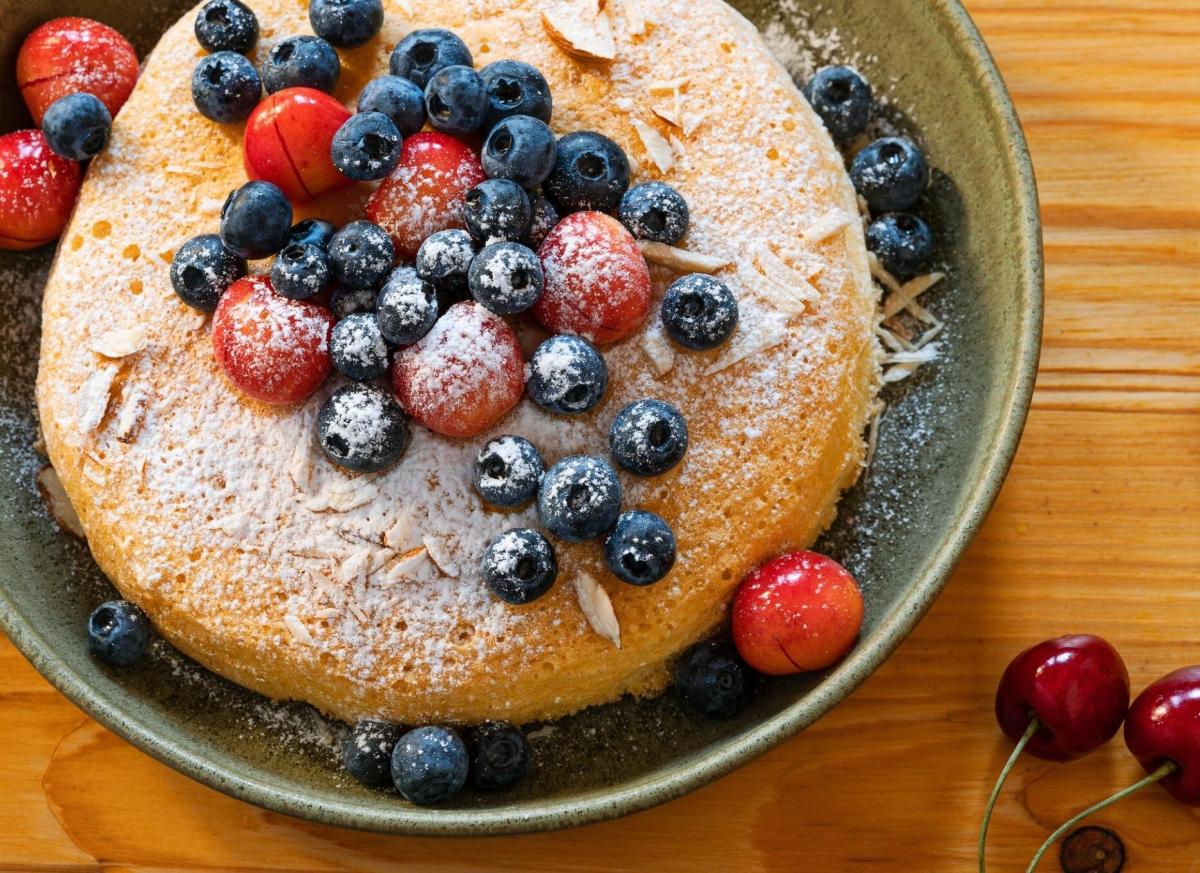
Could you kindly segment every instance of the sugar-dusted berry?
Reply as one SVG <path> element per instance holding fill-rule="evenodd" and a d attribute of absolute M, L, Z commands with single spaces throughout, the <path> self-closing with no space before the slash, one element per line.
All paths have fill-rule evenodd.
<path fill-rule="evenodd" d="M 54 154 L 41 130 L 20 130 L 0 136 L 0 249 L 20 250 L 38 247 L 58 237 L 70 216 L 80 186 L 81 172 L 78 163 Z"/>
<path fill-rule="evenodd" d="M 247 122 L 243 146 L 243 160 L 248 178 L 272 182 L 284 191 L 294 203 L 303 203 L 323 194 L 353 184 L 334 165 L 331 153 L 333 138 L 351 114 L 334 97 L 312 88 L 288 88 L 271 95 L 258 104 Z"/>
<path fill-rule="evenodd" d="M 101 100 L 113 116 L 117 114 L 136 84 L 139 71 L 137 55 L 131 44 L 117 31 L 97 21 L 76 17 L 64 17 L 47 21 L 29 34 L 18 53 L 16 72 L 17 83 L 36 124 L 40 125 L 45 111 L 57 99 L 70 94 L 84 92 L 92 94 Z"/>

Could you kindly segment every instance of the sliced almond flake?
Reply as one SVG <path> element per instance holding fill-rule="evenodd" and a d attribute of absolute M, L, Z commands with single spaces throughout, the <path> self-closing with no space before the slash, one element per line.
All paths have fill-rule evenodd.
<path fill-rule="evenodd" d="M 574 4 L 574 9 L 557 8 L 547 12 L 543 11 L 541 16 L 544 27 L 552 40 L 568 54 L 586 59 L 608 61 L 615 59 L 616 49 L 610 21 L 605 11 L 593 1 Z"/>
<path fill-rule="evenodd" d="M 289 477 L 296 488 L 303 493 L 307 492 L 311 484 L 312 475 L 314 468 L 314 461 L 312 441 L 305 433 L 296 442 L 288 468 Z"/>
<path fill-rule="evenodd" d="M 622 6 L 629 31 L 632 36 L 640 36 L 646 34 L 646 18 L 642 7 L 641 0 L 622 0 Z"/>
<path fill-rule="evenodd" d="M 607 592 L 592 576 L 585 572 L 580 572 L 573 580 L 574 589 L 581 609 L 592 630 L 612 643 L 616 648 L 621 649 L 620 627 Z"/>
<path fill-rule="evenodd" d="M 920 367 L 920 363 L 909 363 L 905 364 L 898 364 L 887 369 L 882 376 L 882 382 L 888 384 L 901 381 L 909 377 Z"/>
<path fill-rule="evenodd" d="M 406 552 L 422 544 L 422 539 L 413 526 L 412 520 L 409 515 L 405 514 L 400 516 L 392 528 L 385 532 L 383 536 L 383 542 L 385 546 L 398 552 Z"/>
<path fill-rule="evenodd" d="M 77 421 L 80 430 L 86 434 L 96 429 L 103 420 L 110 402 L 112 385 L 119 371 L 116 365 L 106 365 L 90 375 L 80 388 L 78 394 Z"/>
<path fill-rule="evenodd" d="M 352 600 L 349 600 L 346 605 L 348 609 L 358 620 L 361 624 L 366 625 L 370 623 L 368 616 L 366 614 L 358 604 Z"/>
<path fill-rule="evenodd" d="M 526 740 L 533 740 L 552 737 L 557 732 L 558 728 L 553 725 L 546 725 L 542 727 L 526 734 Z"/>
<path fill-rule="evenodd" d="M 442 574 L 451 578 L 458 578 L 460 571 L 458 565 L 454 562 L 452 553 L 446 538 L 425 535 L 422 540 L 430 559 Z"/>
<path fill-rule="evenodd" d="M 766 279 L 774 284 L 779 286 L 806 304 L 815 304 L 819 301 L 821 294 L 819 289 L 811 283 L 810 278 L 789 265 L 765 245 L 760 244 L 752 248 L 752 253 Z"/>
<path fill-rule="evenodd" d="M 648 91 L 653 95 L 658 95 L 671 94 L 681 91 L 686 88 L 690 81 L 689 77 L 685 76 L 666 80 L 656 80 L 651 82 L 647 87 Z"/>
<path fill-rule="evenodd" d="M 168 165 L 163 169 L 166 173 L 193 177 L 201 175 L 201 172 L 197 169 L 175 165 Z"/>
<path fill-rule="evenodd" d="M 755 270 L 749 267 L 743 267 L 737 274 L 738 280 L 767 306 L 770 311 L 777 313 L 789 319 L 806 311 L 806 300 L 786 286 L 773 282 Z"/>
<path fill-rule="evenodd" d="M 931 343 L 920 348 L 912 350 L 902 350 L 885 356 L 882 362 L 883 365 L 902 364 L 920 364 L 929 363 L 937 359 L 940 354 L 940 346 L 936 343 Z"/>
<path fill-rule="evenodd" d="M 826 213 L 803 231 L 802 236 L 807 243 L 816 244 L 826 241 L 836 234 L 850 228 L 850 216 L 844 211 L 837 208 Z"/>
<path fill-rule="evenodd" d="M 399 556 L 389 568 L 384 579 L 389 583 L 395 583 L 403 579 L 409 579 L 422 560 L 428 557 L 428 550 L 422 545 Z"/>
<path fill-rule="evenodd" d="M 107 468 L 108 465 L 105 459 L 98 454 L 94 449 L 89 449 L 85 454 L 86 457 L 95 464 L 103 468 Z"/>
<path fill-rule="evenodd" d="M 659 104 L 652 104 L 651 109 L 652 113 L 669 124 L 681 130 L 684 126 L 683 120 L 678 111 L 679 108 L 677 102 L 673 102 L 670 106 L 666 106 Z"/>
<path fill-rule="evenodd" d="M 59 526 L 67 533 L 81 540 L 86 538 L 83 526 L 79 517 L 70 501 L 57 473 L 49 464 L 40 469 L 36 477 L 37 487 L 51 515 Z"/>
<path fill-rule="evenodd" d="M 880 282 L 884 287 L 893 292 L 899 292 L 900 288 L 900 283 L 879 263 L 878 259 L 873 252 L 868 252 L 868 261 L 870 272 L 873 278 Z"/>
<path fill-rule="evenodd" d="M 675 156 L 669 142 L 658 131 L 642 120 L 637 118 L 631 118 L 630 121 L 647 153 L 660 172 L 665 173 L 669 171 L 674 164 Z"/>
<path fill-rule="evenodd" d="M 703 254 L 652 241 L 640 240 L 638 245 L 647 261 L 681 272 L 699 272 L 711 274 L 731 265 L 731 261 L 725 258 Z"/>
<path fill-rule="evenodd" d="M 894 333 L 882 324 L 876 326 L 875 334 L 882 344 L 892 351 L 896 352 L 899 351 L 911 350 L 914 346 L 906 340 Z"/>
<path fill-rule="evenodd" d="M 318 618 L 327 620 L 339 618 L 341 614 L 341 611 L 335 608 L 325 608 L 314 611 L 314 616 Z"/>
<path fill-rule="evenodd" d="M 685 136 L 691 136 L 707 119 L 710 113 L 706 112 L 698 112 L 694 113 L 684 113 L 682 129 Z"/>
<path fill-rule="evenodd" d="M 201 213 L 208 214 L 215 214 L 219 213 L 224 201 L 218 198 L 212 198 L 206 197 L 196 206 L 196 210 Z"/>
<path fill-rule="evenodd" d="M 918 297 L 934 286 L 944 278 L 944 273 L 935 272 L 924 276 L 917 277 L 905 283 L 893 292 L 884 303 L 883 316 L 886 320 L 904 310 L 908 310 L 918 317 L 922 317 L 913 306 L 916 302 Z"/>
<path fill-rule="evenodd" d="M 130 444 L 136 441 L 147 412 L 149 398 L 147 392 L 140 386 L 129 391 L 125 400 L 117 414 L 116 431 L 116 440 L 126 444 Z"/>
<path fill-rule="evenodd" d="M 614 100 L 614 103 L 618 108 L 627 113 L 634 111 L 635 105 L 631 99 L 625 97 L 621 97 Z"/>
<path fill-rule="evenodd" d="M 145 473 L 147 465 L 147 458 L 143 456 L 138 458 L 135 463 L 135 467 L 139 484 L 143 484 L 145 479 Z"/>
<path fill-rule="evenodd" d="M 745 331 L 739 330 L 734 340 L 724 354 L 704 371 L 704 375 L 711 375 L 726 369 L 756 353 L 767 350 L 785 341 L 789 334 L 787 327 L 788 318 L 784 313 L 767 312 L 753 328 Z"/>
<path fill-rule="evenodd" d="M 920 335 L 914 344 L 916 348 L 922 348 L 929 343 L 935 338 L 941 334 L 945 327 L 945 324 L 939 320 L 935 320 L 934 325 Z"/>
<path fill-rule="evenodd" d="M 139 352 L 146 347 L 148 341 L 144 328 L 136 325 L 128 328 L 113 329 L 97 336 L 90 337 L 87 344 L 91 350 L 105 357 L 119 359 Z"/>
<path fill-rule="evenodd" d="M 764 244 L 760 243 L 754 246 L 752 250 L 764 272 L 774 272 L 782 275 L 795 274 L 797 283 L 810 283 L 813 278 L 823 271 L 825 264 L 822 260 L 801 249 L 782 250 L 777 254 Z M 813 289 L 819 296 L 819 290 Z"/>
<path fill-rule="evenodd" d="M 378 494 L 378 488 L 372 484 L 358 484 L 356 480 L 344 480 L 326 485 L 318 494 L 305 503 L 306 508 L 314 512 L 347 512 L 371 502 Z"/>
<path fill-rule="evenodd" d="M 405 17 L 411 20 L 414 16 L 414 11 L 409 3 L 405 0 L 393 0 L 395 6 L 403 13 Z"/>
<path fill-rule="evenodd" d="M 82 475 L 98 486 L 102 486 L 106 484 L 107 479 L 106 475 L 102 472 L 90 467 L 85 467 L 82 471 Z"/>
<path fill-rule="evenodd" d="M 244 513 L 232 513 L 232 514 L 215 519 L 204 526 L 209 530 L 220 531 L 234 536 L 247 534 L 251 528 L 251 521 Z"/>
<path fill-rule="evenodd" d="M 354 553 L 340 564 L 338 568 L 338 580 L 344 584 L 365 584 L 372 555 L 370 549 L 363 549 Z"/>
<path fill-rule="evenodd" d="M 640 342 L 643 350 L 649 359 L 653 370 L 656 376 L 663 376 L 672 369 L 675 359 L 675 352 L 664 332 L 661 325 L 661 320 L 657 319 L 643 332 Z"/>
<path fill-rule="evenodd" d="M 691 165 L 684 143 L 675 134 L 670 134 L 668 138 L 672 148 L 684 169 L 690 169 Z"/>
<path fill-rule="evenodd" d="M 295 615 L 289 613 L 284 616 L 284 623 L 295 641 L 304 645 L 311 646 L 315 646 L 315 641 L 306 627 Z"/>

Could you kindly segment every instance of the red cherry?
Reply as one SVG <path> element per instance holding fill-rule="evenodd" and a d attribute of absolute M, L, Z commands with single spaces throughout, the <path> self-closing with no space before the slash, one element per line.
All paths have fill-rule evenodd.
<path fill-rule="evenodd" d="M 60 97 L 79 92 L 91 93 L 101 100 L 115 117 L 133 89 L 139 72 L 137 55 L 132 46 L 120 33 L 94 20 L 75 17 L 65 17 L 47 21 L 30 33 L 20 49 L 17 60 L 17 83 L 36 124 L 40 125 L 45 110 Z"/>
<path fill-rule="evenodd" d="M 569 215 L 557 224 L 545 238 L 538 252 L 546 276 L 543 294 L 532 310 L 537 319 L 550 331 L 579 334 L 597 343 L 612 342 L 629 335 L 643 322 L 650 306 L 651 292 L 649 272 L 644 258 L 634 239 L 620 223 L 608 215 L 597 212 L 580 212 Z"/>
<path fill-rule="evenodd" d="M 316 89 L 296 87 L 281 90 L 269 96 L 256 107 L 247 121 L 243 147 L 244 166 L 249 179 L 270 181 L 282 189 L 293 203 L 303 203 L 330 191 L 354 184 L 335 168 L 330 155 L 331 143 L 336 132 L 350 116 L 349 111 L 333 97 Z"/>
<path fill-rule="evenodd" d="M 327 309 L 309 302 L 288 299 L 275 292 L 268 278 L 260 275 L 239 279 L 223 295 L 214 314 L 212 336 L 215 357 L 226 377 L 244 393 L 265 403 L 281 405 L 297 403 L 307 398 L 323 383 L 332 368 L 328 342 L 336 319 Z"/>
<path fill-rule="evenodd" d="M 1179 669 L 1154 682 L 1141 692 L 1131 705 L 1125 724 L 1124 738 L 1128 748 L 1147 772 L 1155 772 L 1167 762 L 1175 764 L 1173 772 L 1161 779 L 1161 784 L 1179 802 L 1191 806 L 1200 806 L 1200 664 Z"/>
<path fill-rule="evenodd" d="M 436 132 L 421 132 L 405 139 L 397 167 L 370 198 L 366 209 L 369 219 L 385 228 L 392 235 L 398 258 L 413 261 L 422 242 L 433 233 L 442 230 L 465 227 L 462 215 L 464 194 L 487 177 L 478 158 L 467 145 L 448 135 Z"/>
<path fill-rule="evenodd" d="M 811 551 L 799 551 L 775 558 L 757 569 L 742 582 L 734 597 L 732 620 L 733 639 L 740 655 L 752 667 L 762 673 L 779 675 L 823 669 L 841 659 L 851 648 L 860 631 L 863 615 L 863 599 L 858 585 L 850 573 L 834 560 Z"/>
<path fill-rule="evenodd" d="M 70 216 L 81 184 L 81 171 L 78 163 L 59 156 L 51 150 L 40 130 L 22 130 L 0 136 L 0 249 L 21 250 L 34 248 L 49 242 L 60 235 Z"/>
<path fill-rule="evenodd" d="M 467 437 L 481 433 L 493 425 L 520 401 L 524 387 L 524 362 L 516 336 L 504 320 L 472 300 L 452 305 L 421 340 L 397 353 L 393 366 L 393 379 L 398 398 L 410 416 L 435 432 L 454 437 Z"/>

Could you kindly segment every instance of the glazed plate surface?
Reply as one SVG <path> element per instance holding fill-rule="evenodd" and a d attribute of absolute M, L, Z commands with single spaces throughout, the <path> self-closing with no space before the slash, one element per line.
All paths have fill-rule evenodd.
<path fill-rule="evenodd" d="M 734 721 L 699 723 L 684 715 L 670 695 L 654 700 L 626 700 L 535 729 L 532 741 L 539 766 L 511 795 L 484 796 L 466 792 L 450 805 L 425 810 L 355 784 L 339 767 L 336 751 L 340 727 L 304 705 L 273 703 L 209 674 L 160 643 L 141 665 L 117 674 L 89 657 L 83 630 L 88 612 L 111 591 L 82 544 L 57 531 L 32 483 L 43 461 L 35 452 L 33 386 L 36 369 L 40 295 L 53 251 L 0 255 L 0 488 L 0 627 L 47 678 L 89 714 L 156 758 L 217 789 L 275 810 L 332 824 L 398 833 L 499 833 L 550 829 L 614 817 L 678 796 L 730 770 L 812 723 L 848 694 L 886 658 L 927 610 L 994 500 L 1017 445 L 1036 371 L 1041 325 L 1042 265 L 1036 194 L 1024 140 L 1001 80 L 966 13 L 951 0 L 852 0 L 816 11 L 817 3 L 737 1 L 733 4 L 759 26 L 783 62 L 802 80 L 816 62 L 854 62 L 873 82 L 888 82 L 885 123 L 919 138 L 937 170 L 923 210 L 939 235 L 938 261 L 949 276 L 922 302 L 946 322 L 941 359 L 887 390 L 874 465 L 843 502 L 838 520 L 818 547 L 843 561 L 862 582 L 868 608 L 862 639 L 848 658 L 827 673 L 766 682 L 754 704 Z M 128 34 L 143 55 L 191 0 L 161 0 L 149 5 L 129 0 L 0 0 L 0 132 L 30 125 L 12 78 L 16 52 L 24 35 L 46 18 L 69 14 L 95 17 Z"/>

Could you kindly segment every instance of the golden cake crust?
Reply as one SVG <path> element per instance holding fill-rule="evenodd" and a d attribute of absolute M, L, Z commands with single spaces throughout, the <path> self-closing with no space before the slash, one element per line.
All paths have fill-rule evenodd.
<path fill-rule="evenodd" d="M 83 523 L 94 557 L 124 595 L 144 606 L 165 638 L 206 667 L 272 697 L 301 699 L 345 720 L 371 715 L 402 723 L 545 719 L 665 686 L 670 658 L 722 622 L 733 588 L 748 571 L 777 552 L 809 545 L 832 519 L 838 497 L 861 469 L 863 432 L 878 383 L 876 307 L 854 195 L 837 149 L 751 24 L 719 0 L 611 0 L 608 5 L 616 56 L 611 63 L 582 59 L 548 38 L 542 17 L 571 7 L 518 0 L 388 2 L 383 34 L 363 47 L 345 52 L 337 97 L 350 104 L 365 81 L 386 71 L 389 50 L 410 29 L 443 25 L 462 35 L 480 65 L 509 56 L 536 64 L 552 85 L 555 132 L 598 129 L 626 148 L 637 180 L 664 179 L 688 198 L 693 223 L 683 247 L 731 262 L 717 273 L 738 294 L 742 321 L 730 345 L 708 353 L 674 351 L 655 330 L 657 306 L 643 333 L 603 349 L 611 373 L 609 393 L 598 409 L 580 418 L 553 417 L 525 401 L 493 430 L 530 437 L 550 464 L 569 453 L 607 454 L 607 430 L 617 409 L 636 398 L 655 397 L 677 404 L 688 421 L 692 448 L 681 465 L 657 479 L 622 476 L 626 504 L 663 514 L 676 531 L 680 557 L 667 579 L 644 589 L 622 584 L 605 569 L 597 544 L 558 544 L 560 578 L 550 593 L 527 607 L 511 607 L 488 595 L 477 566 L 487 540 L 505 528 L 537 524 L 533 510 L 490 512 L 470 488 L 470 458 L 487 437 L 453 441 L 416 427 L 409 453 L 392 472 L 351 477 L 325 461 L 313 439 L 316 412 L 335 381 L 298 408 L 273 409 L 243 398 L 223 380 L 212 358 L 208 323 L 176 299 L 167 274 L 171 255 L 188 237 L 217 230 L 219 205 L 243 181 L 240 125 L 217 126 L 193 111 L 189 71 L 201 55 L 189 13 L 165 35 L 115 125 L 109 149 L 93 162 L 46 289 L 37 397 L 49 455 Z M 256 60 L 283 36 L 310 32 L 305 5 L 291 0 L 255 0 L 263 35 Z M 621 645 L 597 632 L 581 607 L 586 575 L 610 598 Z M 368 185 L 296 210 L 341 222 L 361 216 Z M 646 129 L 677 145 L 661 171 L 643 140 Z M 654 266 L 656 295 L 677 274 Z M 635 35 L 639 12 L 652 24 Z"/>

